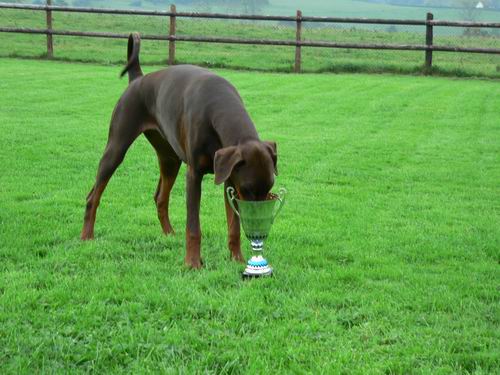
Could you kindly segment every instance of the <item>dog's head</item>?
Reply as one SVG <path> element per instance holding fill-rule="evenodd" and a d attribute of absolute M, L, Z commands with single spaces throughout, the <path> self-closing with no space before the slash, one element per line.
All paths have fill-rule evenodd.
<path fill-rule="evenodd" d="M 277 150 L 275 142 L 269 142 L 251 141 L 236 146 L 232 146 L 220 149 L 215 153 L 214 162 L 215 183 L 218 184 L 230 180 L 237 191 L 241 200 L 265 200 L 274 183 L 274 176 L 277 175 Z"/>

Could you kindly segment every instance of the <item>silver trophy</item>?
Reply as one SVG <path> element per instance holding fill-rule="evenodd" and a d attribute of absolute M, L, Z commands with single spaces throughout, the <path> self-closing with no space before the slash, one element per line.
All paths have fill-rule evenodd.
<path fill-rule="evenodd" d="M 234 212 L 238 215 L 245 234 L 250 241 L 253 254 L 249 260 L 242 277 L 254 277 L 271 276 L 273 272 L 272 268 L 263 256 L 264 242 L 267 238 L 275 218 L 283 207 L 286 191 L 283 187 L 279 190 L 278 194 L 270 193 L 265 201 L 247 201 L 236 198 L 234 187 L 228 187 L 226 191 L 229 203 Z"/>

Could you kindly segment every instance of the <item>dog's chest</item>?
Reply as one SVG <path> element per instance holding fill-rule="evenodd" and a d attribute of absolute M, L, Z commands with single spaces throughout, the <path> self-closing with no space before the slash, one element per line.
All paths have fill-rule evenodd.
<path fill-rule="evenodd" d="M 199 171 L 204 174 L 208 173 L 212 173 L 214 172 L 213 163 L 213 158 L 206 154 L 201 154 L 203 155 L 198 156 L 196 162 L 196 169 Z"/>

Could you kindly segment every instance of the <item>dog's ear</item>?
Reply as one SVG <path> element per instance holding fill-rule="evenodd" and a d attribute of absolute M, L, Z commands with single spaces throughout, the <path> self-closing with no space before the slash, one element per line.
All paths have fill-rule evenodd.
<path fill-rule="evenodd" d="M 243 160 L 240 149 L 236 146 L 231 146 L 224 148 L 220 149 L 215 153 L 214 162 L 215 184 L 219 185 L 220 184 L 228 179 L 236 165 Z"/>
<path fill-rule="evenodd" d="M 276 142 L 270 141 L 264 141 L 263 143 L 265 144 L 268 149 L 272 159 L 274 166 L 275 171 L 275 175 L 278 175 L 277 160 L 277 146 Z"/>

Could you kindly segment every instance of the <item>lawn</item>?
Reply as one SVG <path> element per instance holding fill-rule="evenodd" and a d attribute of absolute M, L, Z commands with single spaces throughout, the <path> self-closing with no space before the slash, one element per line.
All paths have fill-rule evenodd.
<path fill-rule="evenodd" d="M 111 112 L 127 81 L 118 79 L 120 67 L 0 58 L 0 134 L 0 374 L 38 373 L 267 373 L 484 374 L 498 372 L 500 353 L 500 303 L 498 291 L 500 280 L 500 156 L 500 87 L 496 81 L 381 75 L 297 75 L 219 71 L 238 88 L 262 138 L 278 141 L 279 171 L 276 186 L 288 188 L 289 198 L 267 241 L 267 257 L 275 269 L 275 278 L 247 281 L 241 279 L 242 266 L 228 260 L 222 187 L 213 184 L 213 175 L 204 179 L 201 213 L 203 270 L 194 272 L 183 267 L 185 227 L 184 167 L 173 190 L 170 213 L 176 236 L 166 237 L 162 234 L 153 201 L 158 175 L 156 156 L 145 139 L 137 140 L 108 186 L 98 211 L 94 242 L 79 241 L 86 195 L 91 187 L 106 140 Z"/>

